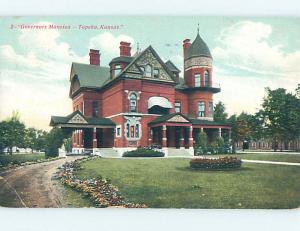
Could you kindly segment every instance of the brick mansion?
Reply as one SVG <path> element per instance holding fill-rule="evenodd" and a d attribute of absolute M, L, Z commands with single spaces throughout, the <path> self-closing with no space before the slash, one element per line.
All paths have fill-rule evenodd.
<path fill-rule="evenodd" d="M 114 152 L 120 156 L 123 152 L 140 147 L 156 145 L 162 148 L 167 156 L 179 150 L 186 155 L 194 155 L 193 142 L 201 130 L 207 133 L 209 143 L 220 136 L 230 139 L 230 126 L 213 121 L 213 113 L 214 107 L 213 96 L 221 91 L 220 86 L 213 82 L 213 58 L 207 45 L 200 36 L 198 32 L 194 40 L 187 39 L 183 40 L 183 70 L 179 70 L 171 60 L 163 61 L 155 49 L 150 45 L 144 50 L 131 53 L 131 44 L 125 41 L 120 42 L 120 52 L 118 57 L 113 57 L 107 66 L 102 63 L 100 50 L 90 49 L 89 54 L 90 60 L 89 64 L 77 63 L 72 63 L 70 74 L 70 87 L 69 96 L 72 100 L 73 106 L 73 112 L 66 116 L 52 116 L 50 126 L 72 130 L 72 152 L 81 153 L 87 150 L 91 150 L 95 153 L 100 152 Z"/>

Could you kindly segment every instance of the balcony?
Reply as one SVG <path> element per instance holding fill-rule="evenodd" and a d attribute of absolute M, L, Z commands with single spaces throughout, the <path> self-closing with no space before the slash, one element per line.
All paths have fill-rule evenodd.
<path fill-rule="evenodd" d="M 217 93 L 221 91 L 221 88 L 219 83 L 211 82 L 202 82 L 201 81 L 200 86 L 190 87 L 188 87 L 184 90 L 187 91 L 206 91 L 214 93 Z"/>

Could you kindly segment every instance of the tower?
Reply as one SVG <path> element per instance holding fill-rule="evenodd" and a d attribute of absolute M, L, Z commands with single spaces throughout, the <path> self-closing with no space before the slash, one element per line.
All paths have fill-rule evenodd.
<path fill-rule="evenodd" d="M 210 51 L 207 45 L 199 35 L 199 27 L 198 32 L 195 39 L 191 44 L 189 39 L 185 39 L 183 42 L 184 64 L 184 77 L 185 83 L 188 88 L 189 106 L 189 115 L 195 118 L 203 119 L 208 120 L 213 120 L 213 94 L 221 91 L 220 90 L 219 86 L 213 86 L 212 79 L 212 65 L 213 59 L 211 55 Z"/>

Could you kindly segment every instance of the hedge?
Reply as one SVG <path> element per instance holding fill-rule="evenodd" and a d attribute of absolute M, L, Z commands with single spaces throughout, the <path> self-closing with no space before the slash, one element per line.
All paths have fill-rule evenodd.
<path fill-rule="evenodd" d="M 207 170 L 213 170 L 232 169 L 236 169 L 241 167 L 241 160 L 235 157 L 221 157 L 219 158 L 197 158 L 191 159 L 190 163 L 190 167 L 194 169 Z"/>
<path fill-rule="evenodd" d="M 139 148 L 137 149 L 132 151 L 128 151 L 123 154 L 123 157 L 164 157 L 164 153 L 162 152 L 151 149 L 143 148 Z"/>

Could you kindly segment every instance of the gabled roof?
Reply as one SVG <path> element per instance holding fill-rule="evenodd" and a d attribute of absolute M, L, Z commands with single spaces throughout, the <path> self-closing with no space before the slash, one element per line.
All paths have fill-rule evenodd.
<path fill-rule="evenodd" d="M 195 40 L 193 42 L 190 46 L 188 50 L 187 58 L 196 57 L 202 56 L 212 58 L 210 51 L 207 45 L 204 41 L 200 36 L 199 33 L 198 33 Z"/>
<path fill-rule="evenodd" d="M 173 64 L 174 63 L 169 60 L 165 63 L 169 70 L 173 72 L 178 72 L 179 74 L 180 70 Z"/>
<path fill-rule="evenodd" d="M 89 87 L 93 88 L 102 87 L 106 81 L 110 79 L 110 69 L 109 67 L 105 67 L 94 65 L 78 63 L 73 62 L 71 67 L 71 71 L 70 80 L 72 80 L 75 76 L 79 79 L 80 87 Z"/>
<path fill-rule="evenodd" d="M 91 117 L 87 117 L 82 114 L 79 110 L 77 110 L 72 113 L 64 117 L 60 116 L 51 116 L 50 126 L 56 126 L 61 125 L 59 126 L 78 125 L 94 125 L 111 126 L 115 126 L 115 123 L 111 121 L 111 120 L 107 118 Z"/>
<path fill-rule="evenodd" d="M 170 122 L 183 123 L 191 123 L 191 120 L 187 117 L 184 115 L 180 113 L 170 113 L 172 114 L 168 114 L 166 115 L 160 116 L 149 122 L 148 124 L 154 124 L 166 122 Z M 183 118 L 180 120 L 178 120 L 178 118 Z M 173 120 L 171 119 L 176 118 L 176 120 Z"/>
<path fill-rule="evenodd" d="M 157 53 L 153 48 L 151 45 L 146 48 L 146 49 L 141 52 L 133 59 L 131 63 L 126 66 L 123 70 L 123 71 L 116 77 L 121 76 L 132 66 L 135 65 L 135 64 L 139 58 L 143 56 L 146 52 L 146 51 L 150 50 L 157 60 L 168 74 L 173 81 L 176 82 L 173 75 L 170 71 L 168 67 L 166 65 L 161 59 Z"/>

